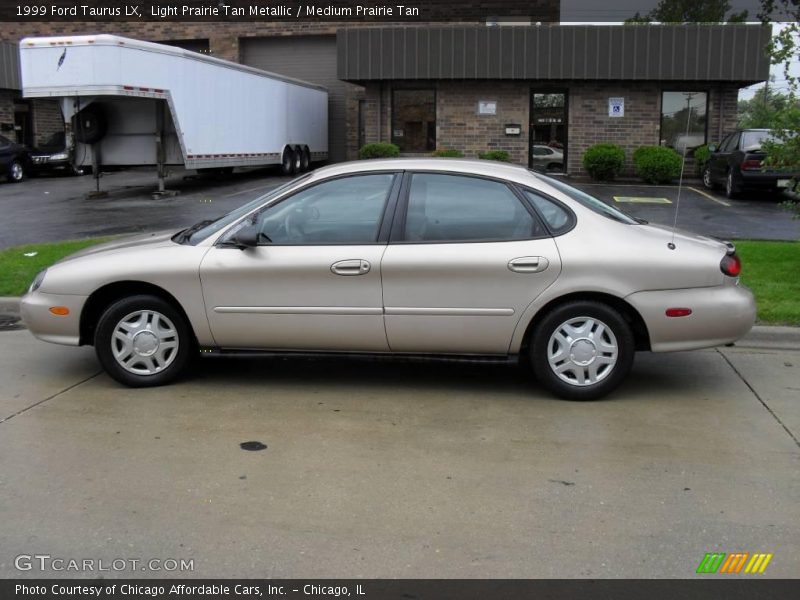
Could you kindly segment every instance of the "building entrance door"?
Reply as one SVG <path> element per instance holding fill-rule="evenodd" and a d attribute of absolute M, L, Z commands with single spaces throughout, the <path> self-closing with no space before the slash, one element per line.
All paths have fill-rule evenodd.
<path fill-rule="evenodd" d="M 530 111 L 529 167 L 538 171 L 565 172 L 567 156 L 567 132 L 568 96 L 565 91 L 551 91 L 533 90 L 531 94 Z"/>

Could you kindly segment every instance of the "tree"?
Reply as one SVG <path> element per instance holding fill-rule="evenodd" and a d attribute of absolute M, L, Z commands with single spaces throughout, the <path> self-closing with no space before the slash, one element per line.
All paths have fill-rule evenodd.
<path fill-rule="evenodd" d="M 731 10 L 730 0 L 661 0 L 656 8 L 643 16 L 637 12 L 633 18 L 627 19 L 624 23 L 649 23 L 653 22 L 668 23 L 685 23 L 689 22 L 704 23 L 718 23 L 725 22 L 727 13 Z M 745 22 L 749 12 L 745 10 L 740 13 L 734 13 L 727 18 L 727 22 Z"/>
<path fill-rule="evenodd" d="M 788 94 L 783 93 L 766 84 L 763 88 L 759 89 L 751 99 L 738 102 L 739 127 L 745 129 L 768 129 L 773 127 L 779 114 L 785 111 L 791 104 L 791 100 Z M 799 102 L 795 98 L 795 104 Z"/>
<path fill-rule="evenodd" d="M 798 105 L 798 90 L 800 78 L 791 72 L 791 62 L 800 56 L 800 0 L 761 0 L 761 10 L 758 16 L 764 26 L 776 22 L 783 22 L 779 32 L 771 38 L 766 50 L 772 64 L 782 66 L 785 78 L 789 87 L 787 105 L 776 112 L 770 125 L 774 140 L 764 144 L 763 149 L 768 153 L 767 163 L 795 174 L 794 187 L 795 193 L 800 187 L 800 181 L 796 175 L 800 170 L 800 105 Z M 791 199 L 788 204 L 800 217 L 800 202 Z"/>

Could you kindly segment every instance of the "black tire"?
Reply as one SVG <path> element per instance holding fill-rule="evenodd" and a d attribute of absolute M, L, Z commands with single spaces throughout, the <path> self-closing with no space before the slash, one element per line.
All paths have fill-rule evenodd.
<path fill-rule="evenodd" d="M 740 187 L 735 180 L 734 174 L 732 168 L 728 173 L 726 177 L 725 190 L 725 194 L 728 199 L 734 199 L 739 196 L 741 191 Z"/>
<path fill-rule="evenodd" d="M 85 144 L 93 144 L 99 142 L 105 135 L 107 131 L 107 120 L 103 109 L 97 105 L 90 105 L 72 117 L 72 126 L 76 140 Z"/>
<path fill-rule="evenodd" d="M 112 304 L 104 311 L 97 324 L 94 342 L 96 355 L 107 373 L 118 382 L 131 387 L 149 387 L 163 385 L 172 381 L 181 375 L 189 364 L 195 345 L 194 339 L 189 326 L 180 312 L 170 303 L 158 297 L 149 295 L 136 295 L 119 300 Z M 113 348 L 125 347 L 113 335 L 126 318 L 141 311 L 148 311 L 161 315 L 160 326 L 139 330 L 132 338 L 132 348 L 138 335 L 149 330 L 161 328 L 166 324 L 174 327 L 165 329 L 176 333 L 168 339 L 176 338 L 177 348 L 171 352 L 165 351 L 166 358 L 164 368 L 150 374 L 138 374 L 126 369 L 115 357 Z M 136 353 L 131 369 L 138 364 L 142 365 L 139 370 L 148 368 L 144 363 L 149 357 L 131 351 L 132 358 Z M 157 344 L 153 357 L 159 353 Z"/>
<path fill-rule="evenodd" d="M 707 189 L 712 190 L 716 187 L 713 180 L 711 171 L 710 166 L 706 166 L 703 171 L 702 176 L 702 180 L 704 185 Z"/>
<path fill-rule="evenodd" d="M 311 162 L 309 149 L 307 147 L 303 147 L 300 152 L 300 162 L 301 160 L 300 169 L 301 172 L 306 172 L 309 170 Z"/>
<path fill-rule="evenodd" d="M 292 175 L 294 171 L 295 159 L 294 151 L 290 148 L 285 148 L 282 156 L 281 165 L 281 173 L 286 176 Z"/>
<path fill-rule="evenodd" d="M 24 180 L 26 175 L 25 167 L 21 159 L 16 158 L 9 164 L 8 168 L 7 177 L 10 182 L 14 183 L 18 183 Z"/>
<path fill-rule="evenodd" d="M 295 175 L 302 173 L 302 150 L 299 146 L 294 149 L 293 156 L 294 162 L 292 168 L 292 174 Z"/>
<path fill-rule="evenodd" d="M 553 308 L 538 322 L 532 333 L 529 356 L 535 376 L 542 385 L 558 397 L 569 400 L 585 401 L 598 399 L 610 393 L 624 380 L 632 367 L 635 351 L 635 340 L 630 326 L 618 311 L 604 303 L 593 301 L 572 301 Z M 582 323 L 586 326 L 586 319 L 598 320 L 614 337 L 609 339 L 607 332 L 599 334 L 601 340 L 616 342 L 616 363 L 609 365 L 594 366 L 597 372 L 597 382 L 580 385 L 574 372 L 579 369 L 585 376 L 598 355 L 592 355 L 590 348 L 597 349 L 594 336 L 599 330 L 596 324 L 591 334 L 573 341 L 569 349 L 570 363 L 574 358 L 575 353 L 589 351 L 587 358 L 591 362 L 586 366 L 574 366 L 571 383 L 556 373 L 549 358 L 550 351 L 556 349 L 557 340 L 551 348 L 551 339 L 558 330 L 570 323 Z M 576 346 L 576 342 L 581 342 L 582 346 Z M 611 354 L 600 351 L 600 355 Z M 569 377 L 569 373 L 564 373 L 563 377 Z"/>

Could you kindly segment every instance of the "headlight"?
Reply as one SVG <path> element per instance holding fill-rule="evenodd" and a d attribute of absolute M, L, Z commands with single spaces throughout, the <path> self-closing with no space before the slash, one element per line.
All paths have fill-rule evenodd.
<path fill-rule="evenodd" d="M 60 152 L 62 153 L 53 154 L 49 156 L 49 160 L 66 160 L 69 158 L 69 154 L 66 152 Z"/>
<path fill-rule="evenodd" d="M 28 291 L 30 293 L 34 292 L 39 289 L 42 284 L 46 274 L 47 270 L 48 269 L 44 269 L 37 274 L 30 286 Z"/>

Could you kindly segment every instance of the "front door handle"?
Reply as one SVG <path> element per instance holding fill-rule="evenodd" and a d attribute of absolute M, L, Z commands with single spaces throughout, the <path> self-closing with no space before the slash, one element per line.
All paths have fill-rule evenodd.
<path fill-rule="evenodd" d="M 332 273 L 343 276 L 355 276 L 367 274 L 372 267 L 368 261 L 361 259 L 350 259 L 336 262 L 330 268 Z"/>
<path fill-rule="evenodd" d="M 549 264 L 549 260 L 545 257 L 533 256 L 514 258 L 508 262 L 508 266 L 509 270 L 519 273 L 536 273 L 541 272 L 548 268 Z"/>

